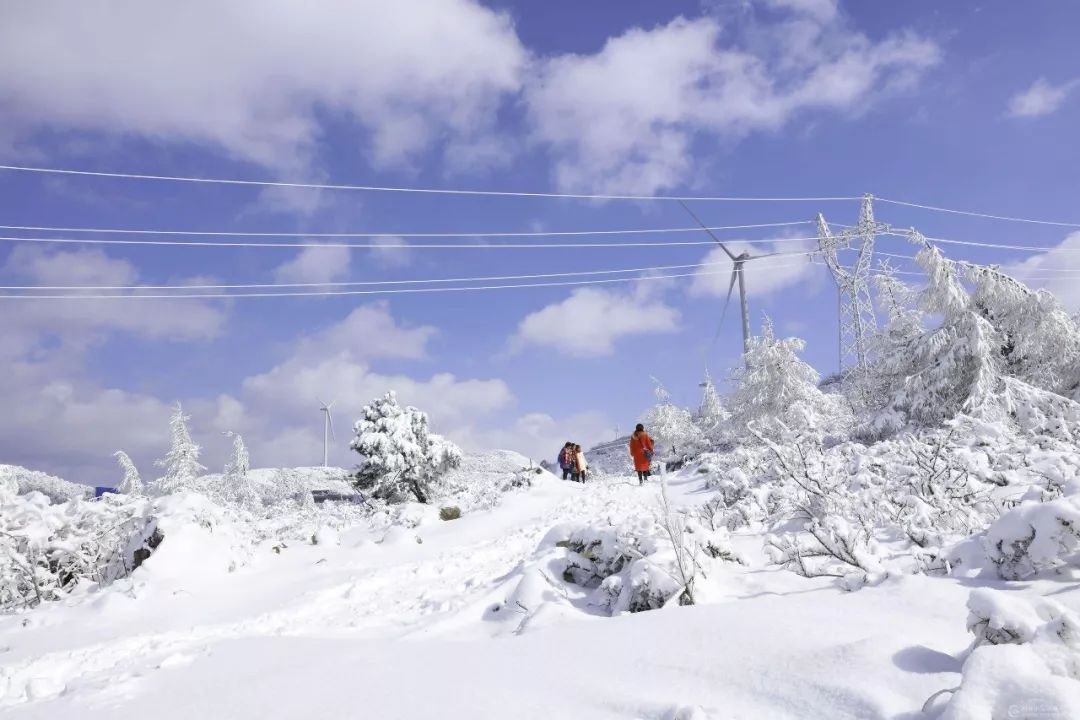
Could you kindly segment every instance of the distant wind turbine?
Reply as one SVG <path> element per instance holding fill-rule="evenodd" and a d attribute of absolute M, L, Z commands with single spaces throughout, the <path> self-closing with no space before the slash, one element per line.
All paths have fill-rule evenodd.
<path fill-rule="evenodd" d="M 750 324 L 748 302 L 744 278 L 744 266 L 747 261 L 777 255 L 778 253 L 769 253 L 758 255 L 750 255 L 747 251 L 736 256 L 726 246 L 701 220 L 684 202 L 680 201 L 682 206 L 701 227 L 720 247 L 733 263 L 733 268 L 730 282 L 717 331 L 717 337 L 726 315 L 736 280 L 738 281 L 740 293 L 741 317 L 744 358 L 749 350 Z"/>
<path fill-rule="evenodd" d="M 320 404 L 320 409 L 324 414 L 324 448 L 323 467 L 328 467 L 328 453 L 329 441 L 332 436 L 336 441 L 336 436 L 334 432 L 331 409 L 336 400 L 328 403 L 319 400 Z"/>

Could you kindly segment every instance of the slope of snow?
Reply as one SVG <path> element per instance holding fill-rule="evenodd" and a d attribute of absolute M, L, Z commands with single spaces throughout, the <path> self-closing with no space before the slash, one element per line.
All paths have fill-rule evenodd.
<path fill-rule="evenodd" d="M 959 685 L 962 655 L 972 642 L 966 626 L 970 580 L 901 575 L 850 594 L 828 578 L 807 579 L 766 565 L 760 535 L 734 533 L 730 542 L 749 565 L 718 564 L 700 590 L 703 604 L 608 618 L 588 602 L 588 592 L 557 581 L 560 529 L 577 522 L 611 524 L 658 507 L 657 489 L 615 476 L 580 485 L 528 470 L 528 460 L 508 453 L 473 457 L 457 480 L 500 495 L 497 507 L 476 506 L 457 520 L 441 522 L 436 506 L 404 508 L 393 523 L 377 515 L 368 522 L 333 530 L 334 542 L 254 541 L 224 512 L 193 493 L 174 497 L 161 525 L 167 540 L 131 577 L 94 594 L 43 606 L 29 613 L 0 617 L 0 717 L 96 719 L 147 716 L 158 719 L 202 717 L 256 718 L 365 717 L 392 718 L 646 718 L 652 720 L 740 718 L 886 718 L 916 712 L 933 693 Z M 699 476 L 673 475 L 670 490 L 676 504 L 695 505 L 707 499 Z M 1076 607 L 1071 587 L 1040 581 L 1016 591 L 1018 599 L 1059 589 L 1058 602 Z M 530 484 L 514 487 L 503 484 L 523 470 Z M 318 514 L 305 535 L 318 534 Z"/>

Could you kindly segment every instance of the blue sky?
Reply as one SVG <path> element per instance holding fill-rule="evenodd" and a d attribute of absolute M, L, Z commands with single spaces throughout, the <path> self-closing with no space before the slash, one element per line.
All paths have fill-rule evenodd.
<path fill-rule="evenodd" d="M 880 196 L 1007 215 L 1076 221 L 1080 173 L 1080 52 L 1074 44 L 1080 9 L 1071 3 L 886 3 L 779 0 L 747 2 L 331 2 L 308 6 L 254 2 L 64 6 L 51 2 L 7 6 L 0 27 L 0 159 L 9 164 L 187 176 L 557 192 L 761 196 Z M 435 427 L 468 447 L 509 446 L 542 457 L 570 437 L 588 445 L 632 424 L 652 399 L 651 375 L 660 378 L 678 401 L 694 405 L 705 363 L 720 379 L 739 361 L 740 341 L 734 314 L 712 345 L 726 277 L 706 276 L 672 281 L 437 295 L 212 301 L 19 301 L 0 308 L 4 336 L 0 459 L 95 483 L 113 482 L 112 450 L 126 448 L 145 471 L 164 450 L 169 405 L 182 400 L 211 467 L 224 463 L 224 430 L 244 432 L 257 465 L 316 463 L 322 451 L 317 397 L 338 398 L 336 462 L 348 464 L 347 429 L 363 402 L 390 388 L 431 412 Z M 676 203 L 288 191 L 0 172 L 3 225 L 281 232 L 464 232 L 683 227 L 694 224 Z M 707 246 L 586 249 L 338 250 L 53 246 L 5 242 L 0 249 L 0 278 L 10 285 L 320 282 L 561 272 L 719 261 Z M 786 262 L 747 269 L 754 325 L 768 312 L 781 332 L 807 338 L 807 359 L 826 374 L 836 368 L 836 294 L 821 267 Z M 949 256 L 1006 264 L 1035 283 L 1076 259 L 1068 229 L 947 215 L 878 203 L 878 219 L 940 237 L 1063 247 L 1044 255 L 949 246 Z M 811 220 L 819 210 L 835 223 L 854 222 L 858 203 L 695 203 L 704 221 L 719 225 Z M 724 234 L 728 239 L 811 236 L 810 225 Z M 1065 276 L 1050 285 L 1074 309 L 1080 295 Z M 908 253 L 902 240 L 888 237 L 879 249 Z"/>

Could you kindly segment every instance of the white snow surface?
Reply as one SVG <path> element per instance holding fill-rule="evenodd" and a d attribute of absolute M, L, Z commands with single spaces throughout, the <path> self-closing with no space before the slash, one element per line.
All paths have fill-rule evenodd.
<path fill-rule="evenodd" d="M 584 485 L 562 482 L 513 453 L 470 456 L 447 482 L 461 493 L 470 477 L 476 482 L 459 520 L 440 521 L 438 506 L 407 505 L 390 518 L 381 511 L 354 525 L 332 526 L 309 508 L 304 542 L 244 532 L 245 523 L 194 492 L 164 498 L 160 525 L 166 540 L 132 576 L 94 592 L 0 618 L 0 718 L 103 720 L 116 717 L 276 719 L 297 718 L 527 718 L 689 720 L 740 718 L 919 718 L 921 705 L 936 692 L 961 685 L 960 669 L 966 659 L 974 678 L 950 709 L 950 717 L 1008 717 L 1010 707 L 1038 707 L 1040 687 L 1057 693 L 1054 707 L 1070 711 L 1075 682 L 1024 661 L 1039 645 L 985 645 L 971 653 L 970 613 L 1016 616 L 1028 635 L 1051 635 L 1050 621 L 1080 606 L 1077 585 L 1044 579 L 1020 585 L 985 578 L 979 584 L 1009 588 L 1009 602 L 978 596 L 969 604 L 973 579 L 899 574 L 849 593 L 830 578 L 804 578 L 766 563 L 760 534 L 733 532 L 729 544 L 746 564 L 716 563 L 697 592 L 699 604 L 610 617 L 592 602 L 594 592 L 558 581 L 568 528 L 584 523 L 602 526 L 657 512 L 658 486 L 640 487 L 625 476 L 604 477 Z M 700 477 L 687 472 L 670 477 L 670 494 L 675 505 L 698 505 L 708 499 Z M 1017 666 L 1030 675 L 1029 696 L 1021 683 L 992 697 L 994 715 L 982 714 L 988 695 L 980 684 L 1001 682 Z M 1022 607 L 1054 592 L 1055 617 Z"/>

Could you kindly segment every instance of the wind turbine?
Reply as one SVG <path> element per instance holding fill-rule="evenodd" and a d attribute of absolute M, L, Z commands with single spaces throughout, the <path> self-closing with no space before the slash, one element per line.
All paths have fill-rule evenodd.
<path fill-rule="evenodd" d="M 329 440 L 332 436 L 336 441 L 336 436 L 334 432 L 331 409 L 336 400 L 328 403 L 319 400 L 320 404 L 320 409 L 324 414 L 324 450 L 323 467 L 328 467 L 328 454 Z"/>
<path fill-rule="evenodd" d="M 747 261 L 762 257 L 767 257 L 775 253 L 756 256 L 751 256 L 747 251 L 737 255 L 732 253 L 685 203 L 680 201 L 681 205 L 702 228 L 721 248 L 733 262 L 733 269 L 720 321 L 721 328 L 727 311 L 736 280 L 739 285 L 742 322 L 742 330 L 744 357 L 748 353 L 749 347 L 750 327 L 748 303 L 744 279 L 744 266 Z M 719 326 L 716 334 L 719 335 Z"/>

